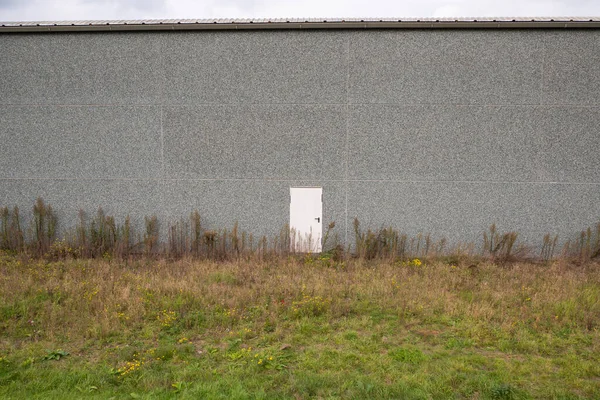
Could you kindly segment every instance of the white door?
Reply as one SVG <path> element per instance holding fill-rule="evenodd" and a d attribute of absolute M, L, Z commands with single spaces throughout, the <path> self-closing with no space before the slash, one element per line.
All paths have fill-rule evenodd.
<path fill-rule="evenodd" d="M 291 199 L 290 206 L 290 218 L 291 240 L 290 246 L 292 251 L 301 252 L 311 252 L 316 253 L 321 252 L 322 248 L 321 240 L 322 236 L 322 188 L 318 187 L 291 187 L 290 192 Z"/>

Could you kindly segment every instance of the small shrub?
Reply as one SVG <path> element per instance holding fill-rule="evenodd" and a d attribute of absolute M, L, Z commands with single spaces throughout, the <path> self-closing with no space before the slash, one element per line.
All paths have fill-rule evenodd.
<path fill-rule="evenodd" d="M 57 361 L 69 355 L 70 355 L 70 353 L 60 349 L 52 351 L 51 350 L 47 350 L 47 354 L 42 359 L 46 361 L 51 360 L 55 360 Z"/>
<path fill-rule="evenodd" d="M 190 246 L 191 246 L 189 234 L 189 223 L 183 219 L 181 219 L 174 224 L 169 227 L 168 244 L 168 252 L 170 257 L 180 257 L 189 254 Z"/>
<path fill-rule="evenodd" d="M 157 217 L 154 215 L 150 217 L 146 216 L 145 219 L 145 228 L 144 241 L 145 251 L 146 255 L 150 255 L 156 249 L 159 237 L 159 230 Z"/>
<path fill-rule="evenodd" d="M 218 233 L 215 231 L 210 230 L 212 231 L 205 231 L 203 235 L 203 237 L 204 243 L 207 249 L 207 254 L 209 257 L 214 256 L 215 252 L 215 249 L 218 238 Z"/>
<path fill-rule="evenodd" d="M 16 205 L 11 212 L 7 207 L 0 208 L 0 249 L 18 252 L 22 251 L 24 247 L 24 236 L 21 227 L 19 211 L 18 207 Z"/>
<path fill-rule="evenodd" d="M 513 250 L 515 249 L 515 244 L 519 233 L 514 232 L 498 233 L 496 229 L 496 225 L 492 224 L 489 229 L 489 234 L 486 232 L 483 233 L 484 244 L 483 248 L 484 256 L 489 255 L 492 260 L 507 261 L 511 259 Z"/>
<path fill-rule="evenodd" d="M 547 262 L 553 259 L 554 254 L 555 250 L 558 240 L 558 235 L 556 235 L 552 238 L 550 234 L 545 234 L 543 241 L 543 245 L 540 254 L 540 259 Z"/>
<path fill-rule="evenodd" d="M 358 257 L 363 259 L 386 258 L 393 258 L 397 256 L 403 257 L 406 251 L 407 238 L 406 235 L 401 235 L 395 230 L 391 228 L 383 228 L 378 231 L 371 231 L 369 228 L 365 233 L 361 230 L 358 218 L 355 218 L 353 224 L 355 236 L 355 250 Z"/>
<path fill-rule="evenodd" d="M 173 311 L 169 310 L 162 310 L 157 316 L 156 318 L 160 325 L 164 328 L 169 328 L 174 324 L 177 319 L 177 313 Z"/>
<path fill-rule="evenodd" d="M 47 206 L 41 197 L 37 199 L 36 203 L 33 207 L 33 230 L 34 246 L 38 255 L 43 255 L 48 249 L 54 240 L 56 233 L 57 218 L 51 206 Z"/>
<path fill-rule="evenodd" d="M 196 211 L 192 212 L 190 216 L 191 223 L 192 241 L 192 254 L 199 255 L 201 247 L 202 241 L 202 237 L 201 218 L 199 213 L 196 209 Z"/>
<path fill-rule="evenodd" d="M 0 249 L 7 250 L 9 249 L 9 231 L 8 233 L 9 225 L 9 211 L 7 207 L 2 207 L 4 208 L 0 208 L 0 224 L 1 222 L 0 231 Z"/>
<path fill-rule="evenodd" d="M 129 215 L 125 219 L 123 225 L 119 225 L 113 216 L 107 216 L 100 206 L 95 216 L 88 225 L 83 209 L 79 211 L 79 219 L 74 237 L 73 247 L 77 247 L 81 256 L 98 258 L 115 257 L 123 258 L 129 255 L 131 244 L 132 231 Z"/>
<path fill-rule="evenodd" d="M 46 254 L 46 258 L 53 261 L 59 260 L 63 260 L 71 258 L 79 258 L 81 252 L 76 248 L 72 248 L 68 242 L 64 240 L 58 240 L 53 243 L 50 247 Z"/>
<path fill-rule="evenodd" d="M 581 231 L 579 239 L 577 252 L 580 260 L 586 260 L 595 258 L 600 257 L 600 223 L 598 223 L 595 230 L 589 227 L 585 230 Z"/>
<path fill-rule="evenodd" d="M 145 363 L 145 361 L 135 359 L 133 360 L 124 362 L 118 369 L 113 372 L 116 376 L 125 377 L 134 373 L 140 370 Z"/>
<path fill-rule="evenodd" d="M 295 317 L 316 317 L 322 315 L 328 311 L 331 301 L 320 296 L 310 296 L 303 293 L 301 300 L 296 301 L 292 302 L 292 311 Z"/>
<path fill-rule="evenodd" d="M 514 399 L 516 395 L 516 391 L 511 385 L 507 384 L 501 384 L 492 388 L 490 392 L 491 398 L 497 400 L 509 400 Z"/>

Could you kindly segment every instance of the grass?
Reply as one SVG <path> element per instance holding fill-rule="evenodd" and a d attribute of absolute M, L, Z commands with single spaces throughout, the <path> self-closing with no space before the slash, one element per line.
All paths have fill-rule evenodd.
<path fill-rule="evenodd" d="M 332 259 L 326 256 L 294 256 L 232 261 L 145 259 L 36 259 L 0 252 L 0 398 L 274 398 L 529 399 L 600 398 L 600 265 L 596 262 L 505 263 L 501 265 L 475 259 L 397 260 Z"/>

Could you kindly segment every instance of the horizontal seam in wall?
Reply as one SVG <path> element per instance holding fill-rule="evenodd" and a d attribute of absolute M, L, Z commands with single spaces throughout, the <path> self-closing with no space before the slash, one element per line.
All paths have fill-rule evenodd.
<path fill-rule="evenodd" d="M 139 182 L 155 182 L 159 183 L 163 182 L 208 181 L 261 182 L 313 182 L 332 183 L 353 182 L 358 183 L 362 182 L 369 183 L 375 182 L 386 183 L 422 183 L 426 184 L 439 183 L 482 184 L 527 184 L 550 185 L 567 185 L 600 186 L 600 182 L 571 182 L 549 181 L 504 181 L 482 180 L 412 180 L 358 179 L 333 179 L 311 178 L 164 178 L 64 178 L 36 178 L 32 177 L 12 178 L 6 178 L 0 177 L 0 181 L 85 181 L 83 182 L 104 181 Z"/>
<path fill-rule="evenodd" d="M 140 107 L 187 107 L 210 106 L 228 106 L 232 107 L 239 106 L 247 107 L 256 106 L 354 106 L 389 106 L 408 107 L 431 106 L 477 107 L 526 107 L 541 108 L 562 107 L 585 108 L 596 108 L 600 107 L 600 103 L 587 105 L 564 103 L 544 103 L 542 104 L 532 103 L 490 104 L 473 104 L 451 103 L 352 103 L 348 104 L 344 103 L 200 103 L 178 104 L 165 104 L 161 103 L 153 104 L 126 104 L 122 103 L 106 104 L 70 104 L 20 103 L 8 103 L 4 104 L 0 103 L 0 107 L 127 107 L 131 108 Z"/>
<path fill-rule="evenodd" d="M 396 180 L 374 179 L 349 179 L 349 182 L 380 182 L 384 183 L 388 182 L 393 183 L 454 183 L 477 184 L 525 184 L 570 185 L 600 185 L 600 182 L 571 182 L 549 181 L 511 181 L 477 180 Z"/>

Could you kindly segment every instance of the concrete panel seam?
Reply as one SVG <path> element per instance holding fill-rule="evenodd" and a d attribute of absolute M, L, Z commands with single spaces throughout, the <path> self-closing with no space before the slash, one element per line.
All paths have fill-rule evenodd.
<path fill-rule="evenodd" d="M 165 168 L 164 147 L 164 141 L 163 120 L 163 108 L 161 105 L 160 110 L 160 135 L 161 147 L 160 151 L 161 159 L 161 178 L 166 178 L 165 172 Z"/>
<path fill-rule="evenodd" d="M 25 106 L 38 107 L 128 107 L 132 108 L 139 107 L 186 107 L 209 106 L 242 106 L 246 107 L 257 106 L 325 106 L 348 106 L 346 105 L 361 106 L 390 105 L 411 107 L 412 106 L 445 106 L 468 107 L 551 107 L 562 106 L 576 108 L 596 108 L 600 107 L 600 103 L 585 104 L 569 103 L 512 103 L 508 104 L 504 103 L 483 103 L 471 104 L 467 103 L 435 102 L 374 102 L 366 103 L 362 102 L 332 103 L 289 103 L 285 102 L 273 103 L 256 103 L 250 102 L 228 103 L 166 103 L 144 104 L 118 103 L 88 104 L 37 103 L 4 103 L 0 102 L 0 106 L 9 107 L 23 107 Z"/>
<path fill-rule="evenodd" d="M 479 184 L 528 184 L 551 185 L 587 185 L 589 186 L 600 185 L 600 182 L 571 182 L 549 181 L 509 181 L 477 180 L 405 180 L 383 179 L 349 179 L 348 182 L 379 182 L 402 183 L 444 183 Z"/>
<path fill-rule="evenodd" d="M 351 103 L 351 105 L 356 106 L 398 106 L 409 107 L 432 106 L 442 106 L 465 107 L 465 108 L 472 107 L 477 107 L 481 108 L 486 107 L 521 107 L 544 108 L 559 107 L 582 108 L 596 108 L 600 107 L 600 103 L 596 104 L 586 104 L 564 103 L 549 103 L 539 104 L 535 103 L 525 104 L 516 103 L 506 104 L 479 103 L 475 104 L 455 103 L 446 102 L 444 103 L 419 103 L 415 102 L 407 103 L 373 102 L 375 103 Z"/>
<path fill-rule="evenodd" d="M 350 73 L 351 75 L 350 66 L 350 40 L 351 36 L 348 36 L 346 46 L 347 58 L 346 91 L 346 120 L 345 155 L 345 182 L 344 186 L 345 200 L 345 237 L 344 242 L 348 244 L 348 231 L 349 227 L 348 214 L 348 193 L 349 187 L 348 183 L 349 175 L 349 141 L 350 119 Z"/>
<path fill-rule="evenodd" d="M 10 178 L 0 177 L 0 181 L 84 181 L 88 182 L 101 181 L 114 181 L 131 182 L 140 181 L 163 182 L 184 182 L 207 181 L 222 182 L 227 181 L 250 182 L 300 182 L 313 181 L 326 183 L 329 182 L 362 182 L 419 183 L 436 184 L 440 183 L 479 184 L 526 184 L 549 185 L 600 186 L 600 182 L 571 182 L 549 181 L 513 181 L 459 180 L 405 180 L 383 179 L 332 179 L 310 178 L 164 178 L 112 178 L 108 177 L 90 178 L 38 178 L 34 177 L 14 178 Z"/>
<path fill-rule="evenodd" d="M 540 76 L 540 97 L 539 104 L 542 105 L 544 104 L 544 72 L 546 52 L 546 47 L 545 40 L 542 40 L 542 55 L 541 59 Z"/>
<path fill-rule="evenodd" d="M 34 177 L 30 177 L 8 178 L 0 177 L 0 181 L 5 181 L 9 182 L 16 181 L 77 181 L 86 182 L 107 181 L 134 182 L 138 181 L 151 182 L 157 182 L 162 181 L 165 179 L 157 178 L 131 178 L 109 177 L 87 178 L 70 178 L 50 177 L 38 178 Z"/>
<path fill-rule="evenodd" d="M 71 103 L 50 103 L 52 102 L 44 103 L 1 103 L 0 101 L 0 106 L 5 106 L 22 107 L 26 106 L 35 107 L 46 107 L 50 106 L 55 107 L 128 107 L 132 108 L 139 107 L 157 107 L 162 106 L 159 104 L 150 104 L 152 103 L 144 104 L 120 103 L 77 103 L 79 104 Z"/>

